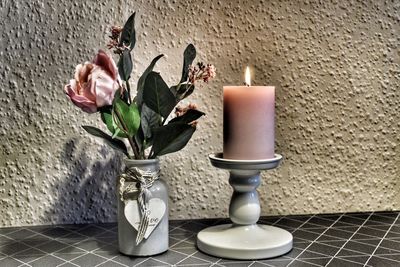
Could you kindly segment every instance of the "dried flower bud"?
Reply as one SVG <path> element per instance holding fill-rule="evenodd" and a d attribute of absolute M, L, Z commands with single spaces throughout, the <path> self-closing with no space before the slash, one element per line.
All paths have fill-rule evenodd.
<path fill-rule="evenodd" d="M 189 103 L 186 107 L 176 106 L 175 110 L 175 114 L 178 118 L 179 117 L 183 115 L 186 114 L 187 111 L 191 109 L 193 110 L 197 110 L 197 105 L 192 103 Z"/>
<path fill-rule="evenodd" d="M 121 33 L 123 28 L 119 26 L 112 26 L 110 31 L 111 33 L 110 39 L 111 38 L 113 40 L 119 40 L 120 34 Z"/>
<path fill-rule="evenodd" d="M 203 80 L 204 82 L 208 82 L 208 81 L 216 76 L 216 69 L 214 65 L 210 64 L 205 65 L 204 63 L 201 62 L 197 63 L 197 68 L 192 65 L 189 66 L 189 71 L 188 82 L 192 84 L 194 84 L 196 80 Z"/>

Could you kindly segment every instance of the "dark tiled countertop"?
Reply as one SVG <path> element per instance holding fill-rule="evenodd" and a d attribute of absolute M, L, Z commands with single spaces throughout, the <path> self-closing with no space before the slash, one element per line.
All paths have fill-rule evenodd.
<path fill-rule="evenodd" d="M 195 245 L 197 232 L 208 226 L 223 223 L 227 220 L 208 220 L 170 221 L 170 250 L 163 254 L 148 258 L 138 258 L 123 256 L 118 252 L 117 243 L 117 228 L 115 223 L 109 224 L 68 225 L 20 227 L 16 228 L 0 228 L 0 266 L 36 266 L 40 267 L 55 266 L 112 266 L 250 266 L 254 267 L 263 266 L 382 266 L 400 266 L 400 225 L 399 212 L 379 212 L 375 213 L 353 213 L 322 215 L 296 216 L 264 217 L 259 222 L 281 227 L 291 232 L 294 237 L 294 249 L 286 255 L 272 259 L 253 261 L 239 261 L 227 260 L 209 256 L 198 251 Z"/>

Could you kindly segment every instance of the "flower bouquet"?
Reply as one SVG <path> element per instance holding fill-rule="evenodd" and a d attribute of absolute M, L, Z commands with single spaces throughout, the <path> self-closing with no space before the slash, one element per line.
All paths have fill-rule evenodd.
<path fill-rule="evenodd" d="M 90 113 L 99 112 L 102 120 L 109 132 L 109 134 L 93 126 L 82 126 L 88 133 L 101 138 L 113 148 L 118 150 L 126 155 L 125 165 L 127 166 L 125 173 L 120 176 L 118 183 L 119 206 L 118 219 L 120 252 L 131 255 L 151 255 L 163 252 L 168 248 L 168 217 L 166 213 L 168 201 L 165 183 L 158 178 L 159 168 L 158 157 L 184 148 L 196 130 L 197 120 L 205 114 L 197 109 L 196 105 L 192 104 L 183 107 L 178 104 L 194 92 L 196 81 L 202 81 L 207 82 L 216 75 L 214 65 L 200 63 L 192 65 L 197 53 L 195 47 L 190 43 L 183 52 L 183 66 L 180 80 L 176 85 L 168 86 L 159 73 L 152 70 L 163 55 L 159 55 L 154 58 L 136 83 L 136 96 L 132 98 L 130 81 L 133 65 L 131 52 L 136 44 L 136 34 L 134 25 L 135 13 L 133 13 L 123 27 L 112 26 L 108 48 L 118 56 L 118 64 L 114 62 L 111 56 L 101 49 L 91 62 L 86 62 L 77 66 L 75 72 L 75 76 L 64 89 L 71 101 L 85 112 Z M 126 146 L 128 142 L 130 147 L 130 152 Z M 174 113 L 174 118 L 167 120 Z"/>

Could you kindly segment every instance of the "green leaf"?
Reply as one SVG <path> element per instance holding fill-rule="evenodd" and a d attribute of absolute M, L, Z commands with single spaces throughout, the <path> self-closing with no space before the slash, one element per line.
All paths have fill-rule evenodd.
<path fill-rule="evenodd" d="M 130 105 L 126 104 L 124 101 L 117 97 L 118 98 L 114 98 L 113 108 L 112 115 L 114 121 L 118 128 L 124 133 L 129 136 L 134 136 L 136 133 L 140 125 L 140 117 L 138 109 L 135 103 L 131 103 Z"/>
<path fill-rule="evenodd" d="M 146 69 L 140 78 L 139 78 L 137 86 L 137 91 L 136 102 L 139 108 L 141 109 L 143 100 L 143 93 L 145 82 L 146 79 L 149 73 L 152 72 L 153 69 L 156 63 L 160 58 L 164 56 L 165 55 L 161 54 L 154 58 L 150 64 Z"/>
<path fill-rule="evenodd" d="M 143 132 L 145 139 L 151 139 L 152 137 L 152 129 L 153 129 L 160 126 L 161 124 L 161 119 L 160 115 L 155 112 L 151 109 L 145 104 L 143 104 L 141 114 L 141 128 Z"/>
<path fill-rule="evenodd" d="M 133 67 L 133 65 L 130 52 L 129 50 L 124 50 L 122 55 L 121 55 L 119 60 L 118 63 L 118 71 L 120 76 L 123 81 L 127 81 L 130 77 Z"/>
<path fill-rule="evenodd" d="M 188 124 L 196 120 L 202 116 L 206 114 L 202 112 L 197 110 L 191 109 L 189 109 L 184 115 L 177 117 L 171 120 L 170 120 L 169 124 L 171 123 L 175 123 L 179 122 Z"/>
<path fill-rule="evenodd" d="M 196 50 L 193 44 L 189 44 L 186 48 L 184 52 L 184 59 L 183 64 L 182 75 L 180 83 L 185 82 L 187 81 L 189 73 L 189 67 L 192 63 L 194 60 L 196 56 Z"/>
<path fill-rule="evenodd" d="M 144 86 L 143 95 L 143 101 L 147 106 L 160 115 L 165 118 L 169 115 L 174 108 L 177 103 L 175 97 L 166 84 L 162 78 L 159 73 L 154 72 L 150 72 L 147 76 Z"/>
<path fill-rule="evenodd" d="M 95 127 L 89 126 L 82 126 L 88 133 L 94 136 L 102 138 L 106 141 L 105 142 L 113 148 L 118 150 L 122 152 L 127 156 L 129 157 L 129 155 L 126 147 L 123 141 L 122 141 L 118 139 L 112 139 L 112 137 L 105 133 L 101 130 Z"/>
<path fill-rule="evenodd" d="M 119 46 L 124 46 L 122 45 L 128 46 L 130 46 L 129 47 L 131 51 L 134 47 L 136 42 L 135 23 L 135 11 L 128 19 L 125 24 L 124 26 L 121 34 Z"/>
<path fill-rule="evenodd" d="M 111 110 L 109 111 L 105 111 L 101 112 L 101 117 L 102 121 L 106 124 L 108 130 L 113 134 L 112 138 L 116 138 L 114 137 L 116 136 L 124 138 L 127 138 L 127 135 L 119 130 L 119 129 L 116 124 L 113 120 Z"/>
<path fill-rule="evenodd" d="M 185 123 L 178 122 L 176 123 L 168 124 L 154 129 L 153 134 L 153 155 L 151 155 L 151 158 L 178 151 L 186 146 L 186 145 L 192 136 L 195 131 L 195 128 Z"/>

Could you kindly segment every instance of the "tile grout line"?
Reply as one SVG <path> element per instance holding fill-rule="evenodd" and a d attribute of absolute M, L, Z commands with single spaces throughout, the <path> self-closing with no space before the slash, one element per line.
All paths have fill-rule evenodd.
<path fill-rule="evenodd" d="M 398 220 L 400 215 L 400 213 L 399 213 L 387 231 L 375 248 L 371 255 L 370 255 L 368 259 L 364 265 L 365 266 L 366 266 L 377 250 L 382 242 L 395 224 Z"/>
<path fill-rule="evenodd" d="M 323 236 L 325 232 L 326 232 L 336 223 L 345 215 L 343 214 L 341 214 L 336 220 L 332 222 L 330 226 L 329 226 L 317 237 L 312 241 L 311 242 L 304 250 L 303 248 L 303 251 L 296 256 L 287 266 L 290 266 L 293 262 L 299 258 L 299 256 L 303 254 L 304 252 L 305 251 L 317 240 L 322 236 Z"/>
<path fill-rule="evenodd" d="M 375 212 L 370 213 L 369 215 L 364 221 L 357 229 L 345 242 L 335 254 L 328 262 L 326 265 L 326 266 L 329 265 L 329 264 L 340 252 L 351 239 L 353 237 L 357 234 L 357 233 L 365 224 L 374 213 Z"/>

